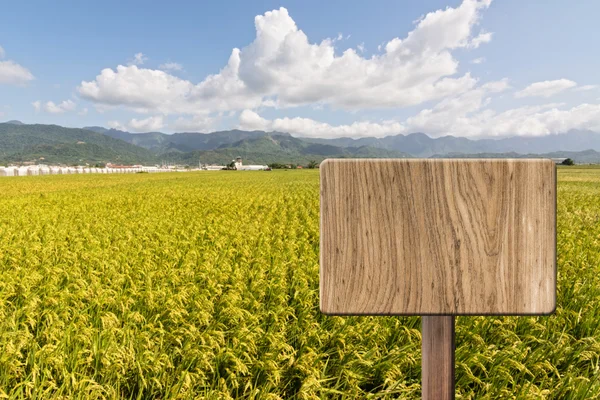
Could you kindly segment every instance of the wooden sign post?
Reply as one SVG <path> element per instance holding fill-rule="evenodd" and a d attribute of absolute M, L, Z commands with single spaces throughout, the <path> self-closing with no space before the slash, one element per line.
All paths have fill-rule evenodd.
<path fill-rule="evenodd" d="M 320 309 L 327 315 L 422 315 L 422 399 L 454 399 L 454 317 L 458 315 L 547 315 L 553 313 L 556 305 L 556 168 L 553 161 L 545 159 L 330 159 L 321 163 Z"/>

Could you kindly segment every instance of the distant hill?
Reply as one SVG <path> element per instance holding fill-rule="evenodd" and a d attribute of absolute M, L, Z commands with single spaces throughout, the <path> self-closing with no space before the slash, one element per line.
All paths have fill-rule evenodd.
<path fill-rule="evenodd" d="M 16 120 L 12 120 L 4 122 L 7 124 L 20 125 L 24 125 L 24 123 L 20 121 Z"/>
<path fill-rule="evenodd" d="M 145 149 L 117 139 L 98 133 L 83 129 L 73 128 L 67 128 L 55 125 L 32 125 L 8 123 L 0 123 L 0 164 L 15 162 L 40 161 L 43 156 L 43 163 L 62 163 L 66 164 L 107 162 L 128 163 L 154 163 L 158 160 L 153 153 Z"/>
<path fill-rule="evenodd" d="M 460 137 L 448 136 L 432 138 L 423 133 L 414 133 L 406 135 L 397 135 L 380 138 L 371 137 L 356 139 L 349 138 L 327 139 L 303 139 L 310 142 L 343 146 L 359 146 L 363 145 L 392 150 L 407 152 L 416 157 L 430 157 L 437 154 L 446 154 L 457 153 L 468 154 L 491 153 L 504 153 L 513 152 L 521 154 L 533 153 L 538 154 L 559 151 L 572 151 L 577 152 L 592 149 L 600 152 L 600 134 L 591 131 L 579 130 L 572 130 L 568 132 L 538 137 L 529 137 L 517 136 L 501 139 L 484 139 L 474 140 Z"/>
<path fill-rule="evenodd" d="M 275 132 L 233 130 L 227 131 L 220 131 L 206 134 L 200 133 L 177 133 L 170 135 L 158 132 L 135 134 L 118 130 L 99 127 L 84 127 L 87 129 L 143 147 L 156 153 L 160 159 L 172 163 L 178 162 L 195 165 L 199 162 L 211 164 L 224 164 L 239 156 L 243 157 L 245 163 L 257 163 L 264 164 L 276 162 L 287 163 L 306 163 L 311 160 L 320 161 L 328 157 L 410 157 L 410 155 L 402 152 L 365 146 L 346 147 L 308 142 L 294 137 L 287 133 Z"/>
<path fill-rule="evenodd" d="M 583 151 L 575 152 L 563 151 L 538 154 L 533 153 L 525 154 L 520 154 L 515 152 L 503 153 L 488 153 L 466 154 L 461 153 L 437 154 L 430 158 L 554 158 L 558 159 L 563 158 L 571 158 L 575 163 L 582 164 L 600 164 L 600 152 L 590 149 Z"/>
<path fill-rule="evenodd" d="M 83 129 L 91 130 L 150 150 L 156 153 L 179 152 L 188 152 L 196 150 L 210 150 L 215 149 L 225 144 L 231 144 L 241 140 L 248 139 L 263 137 L 266 133 L 261 131 L 248 131 L 234 130 L 209 133 L 207 134 L 189 132 L 169 134 L 158 132 L 141 133 L 135 134 L 114 129 L 108 129 L 100 127 L 84 127 Z"/>
<path fill-rule="evenodd" d="M 305 142 L 288 134 L 268 133 L 263 132 L 261 137 L 244 139 L 230 144 L 225 144 L 213 150 L 197 151 L 179 154 L 171 152 L 164 155 L 170 160 L 176 160 L 194 165 L 200 162 L 210 164 L 223 164 L 229 162 L 239 156 L 243 158 L 245 164 L 295 163 L 305 164 L 312 160 L 319 162 L 327 158 L 343 158 L 347 157 L 360 158 L 406 158 L 412 155 L 400 152 L 374 148 L 366 146 L 356 147 L 343 147 Z"/>
<path fill-rule="evenodd" d="M 600 134 L 584 130 L 572 130 L 565 133 L 536 137 L 517 136 L 500 139 L 471 139 L 449 135 L 436 138 L 430 137 L 424 133 L 418 132 L 405 135 L 401 134 L 387 136 L 382 138 L 368 137 L 358 139 L 346 138 L 331 139 L 298 137 L 294 138 L 308 143 L 333 146 L 337 148 L 355 148 L 368 147 L 410 154 L 415 157 L 427 158 L 439 154 L 460 153 L 464 154 L 497 153 L 541 154 L 559 151 L 569 151 L 578 152 L 590 149 L 600 151 Z M 266 135 L 292 136 L 287 133 L 237 130 L 223 131 L 206 134 L 200 133 L 177 133 L 170 135 L 158 132 L 134 134 L 117 130 L 98 127 L 88 127 L 88 129 L 108 135 L 151 150 L 158 154 L 178 152 L 184 153 L 198 150 L 215 150 L 219 148 L 228 147 L 239 141 L 247 139 L 257 139 Z"/>
<path fill-rule="evenodd" d="M 94 126 L 78 129 L 66 128 L 54 125 L 27 125 L 14 120 L 0 125 L 0 163 L 31 161 L 43 157 L 45 162 L 68 163 L 89 162 L 157 163 L 162 161 L 194 165 L 199 163 L 224 164 L 241 155 L 245 163 L 294 163 L 305 164 L 312 160 L 320 161 L 326 158 L 338 158 L 477 157 L 533 157 L 572 158 L 578 163 L 600 163 L 600 133 L 573 130 L 565 133 L 540 137 L 518 137 L 476 140 L 451 136 L 433 138 L 419 132 L 406 135 L 392 135 L 381 138 L 368 137 L 359 139 L 345 138 L 331 139 L 296 137 L 287 133 L 275 132 L 231 130 L 205 134 L 189 132 L 170 134 L 160 132 L 134 133 Z"/>

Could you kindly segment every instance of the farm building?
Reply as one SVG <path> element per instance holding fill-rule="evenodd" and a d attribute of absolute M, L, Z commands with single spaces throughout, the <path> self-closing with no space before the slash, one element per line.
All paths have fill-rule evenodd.
<path fill-rule="evenodd" d="M 243 165 L 241 157 L 238 157 L 234 160 L 233 160 L 236 170 L 264 170 L 268 169 L 268 165 Z"/>
<path fill-rule="evenodd" d="M 10 167 L 10 166 L 8 167 L 4 167 L 2 170 L 2 176 L 15 176 L 15 167 Z"/>
<path fill-rule="evenodd" d="M 129 166 L 107 164 L 107 167 L 103 168 L 84 166 L 67 166 L 45 165 L 28 165 L 0 167 L 0 177 L 9 176 L 55 175 L 70 174 L 120 174 L 142 172 L 154 173 L 163 172 L 175 172 L 192 171 L 192 169 L 182 169 L 178 167 L 171 167 L 167 168 L 154 166 L 133 165 Z"/>
<path fill-rule="evenodd" d="M 214 165 L 216 164 L 209 165 L 203 164 L 205 165 L 201 165 L 200 168 L 201 170 L 212 171 L 216 171 L 225 169 L 226 167 L 222 165 Z"/>
<path fill-rule="evenodd" d="M 0 167 L 0 176 L 15 176 L 15 167 Z"/>
<path fill-rule="evenodd" d="M 16 171 L 15 176 L 27 176 L 28 167 L 24 166 L 20 166 L 22 167 L 17 167 L 15 171 Z"/>
<path fill-rule="evenodd" d="M 35 166 L 29 166 L 27 170 L 27 176 L 36 176 L 40 174 L 39 171 L 39 167 Z"/>

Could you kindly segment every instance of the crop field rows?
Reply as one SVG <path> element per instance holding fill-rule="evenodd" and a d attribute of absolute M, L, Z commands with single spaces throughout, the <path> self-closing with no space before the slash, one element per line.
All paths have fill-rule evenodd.
<path fill-rule="evenodd" d="M 319 175 L 317 170 L 261 172 L 203 172 L 183 174 L 81 175 L 8 178 L 0 180 L 0 398 L 151 399 L 221 399 L 420 398 L 420 317 L 327 317 L 319 312 Z M 550 317 L 458 317 L 456 323 L 456 399 L 577 399 L 600 398 L 600 168 L 558 168 L 558 308 Z"/>

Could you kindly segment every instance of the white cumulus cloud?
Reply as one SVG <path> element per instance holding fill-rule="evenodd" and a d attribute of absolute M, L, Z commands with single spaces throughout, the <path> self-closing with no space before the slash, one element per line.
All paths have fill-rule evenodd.
<path fill-rule="evenodd" d="M 198 84 L 174 76 L 165 71 L 140 68 L 136 65 L 119 66 L 115 69 L 105 68 L 94 80 L 82 82 L 78 89 L 81 96 L 98 104 L 127 106 L 139 112 L 169 114 L 207 114 L 224 111 L 254 109 L 260 106 L 290 107 L 304 105 L 327 105 L 348 110 L 370 108 L 396 108 L 415 105 L 468 91 L 476 85 L 476 79 L 467 74 L 457 77 L 458 63 L 452 53 L 455 49 L 477 47 L 491 39 L 491 34 L 483 32 L 474 37 L 473 30 L 480 20 L 481 12 L 489 6 L 490 1 L 464 0 L 459 6 L 429 13 L 417 21 L 414 29 L 403 38 L 393 38 L 382 47 L 382 53 L 366 58 L 350 47 L 337 55 L 334 45 L 337 38 L 323 40 L 319 43 L 311 42 L 304 32 L 298 28 L 286 9 L 282 8 L 255 17 L 256 36 L 253 42 L 241 49 L 233 49 L 228 62 L 218 73 L 208 76 Z M 138 66 L 143 63 L 143 54 L 139 58 Z M 167 72 L 175 69 L 164 68 Z"/>
<path fill-rule="evenodd" d="M 563 103 L 552 103 L 536 106 L 529 106 L 512 109 L 499 113 L 487 108 L 481 109 L 475 104 L 477 100 L 472 99 L 459 101 L 456 105 L 445 105 L 451 108 L 464 110 L 455 118 L 445 120 L 442 116 L 451 115 L 441 107 L 437 110 L 428 110 L 403 121 L 384 121 L 380 122 L 366 121 L 342 125 L 333 125 L 307 118 L 279 118 L 271 120 L 266 119 L 252 111 L 246 110 L 241 113 L 239 125 L 240 129 L 288 132 L 296 136 L 330 138 L 349 137 L 358 138 L 368 136 L 379 137 L 416 132 L 425 132 L 432 137 L 450 135 L 461 137 L 473 137 L 540 136 L 566 132 L 573 129 L 600 131 L 600 104 L 583 104 L 567 109 Z"/>
<path fill-rule="evenodd" d="M 26 83 L 34 79 L 33 74 L 26 68 L 10 60 L 5 61 L 0 61 L 0 84 L 10 84 L 17 85 Z"/>
<path fill-rule="evenodd" d="M 169 62 L 159 65 L 159 69 L 165 71 L 179 71 L 183 70 L 183 66 L 181 64 L 174 62 Z"/>
<path fill-rule="evenodd" d="M 21 85 L 26 83 L 35 79 L 32 73 L 26 68 L 15 62 L 11 60 L 4 61 L 0 61 L 0 80 L 0 84 L 4 84 Z M 6 53 L 3 47 L 0 46 L 0 60 L 4 59 L 6 57 Z"/>
<path fill-rule="evenodd" d="M 36 112 L 44 111 L 50 113 L 57 114 L 61 114 L 70 111 L 74 111 L 77 107 L 76 103 L 71 100 L 65 100 L 57 104 L 52 101 L 47 101 L 49 102 L 43 103 L 39 100 L 32 103 L 32 104 Z"/>
<path fill-rule="evenodd" d="M 117 121 L 109 121 L 108 124 L 111 128 L 139 133 L 145 132 L 157 131 L 164 127 L 163 116 L 153 116 L 145 119 L 139 120 L 135 118 L 131 119 L 128 123 L 122 124 Z"/>
<path fill-rule="evenodd" d="M 478 36 L 472 39 L 468 46 L 468 47 L 473 48 L 477 48 L 482 44 L 490 42 L 492 38 L 492 33 L 490 32 L 484 32 L 482 31 Z"/>
<path fill-rule="evenodd" d="M 343 125 L 336 126 L 306 118 L 295 117 L 291 118 L 286 117 L 269 120 L 262 117 L 255 112 L 250 110 L 245 110 L 241 112 L 239 119 L 239 128 L 247 130 L 258 130 L 287 132 L 296 136 L 306 137 L 327 138 L 350 137 L 364 137 L 368 136 L 377 137 L 381 137 L 405 132 L 405 127 L 400 123 L 393 121 L 385 121 L 378 123 L 366 121 Z"/>
<path fill-rule="evenodd" d="M 532 97 L 536 96 L 541 97 L 550 97 L 565 90 L 576 86 L 576 82 L 566 79 L 559 79 L 557 80 L 549 80 L 535 83 L 531 84 L 524 89 L 515 93 L 515 97 L 519 98 L 528 97 Z"/>
<path fill-rule="evenodd" d="M 76 104 L 71 100 L 65 100 L 58 104 L 56 104 L 52 101 L 48 101 L 44 106 L 45 111 L 49 112 L 50 113 L 62 113 L 75 110 L 76 106 Z"/>
<path fill-rule="evenodd" d="M 144 54 L 140 52 L 135 54 L 132 60 L 129 61 L 128 65 L 143 65 L 148 59 L 148 57 L 144 55 Z"/>
<path fill-rule="evenodd" d="M 514 108 L 499 113 L 489 107 L 493 96 L 510 88 L 507 79 L 498 81 L 489 82 L 469 91 L 444 99 L 429 109 L 424 109 L 405 120 L 387 121 L 366 121 L 343 125 L 333 125 L 306 118 L 280 118 L 269 120 L 250 110 L 244 110 L 239 116 L 239 127 L 243 129 L 270 130 L 288 132 L 297 136 L 335 138 L 340 137 L 355 137 L 372 136 L 379 137 L 401 133 L 424 132 L 433 137 L 451 135 L 462 137 L 505 137 L 518 135 L 525 136 L 538 136 L 566 132 L 572 129 L 600 131 L 600 104 L 583 104 L 569 108 L 563 103 L 552 103 Z"/>
<path fill-rule="evenodd" d="M 588 91 L 596 89 L 600 86 L 597 85 L 585 85 L 577 87 L 574 89 L 572 90 L 579 91 Z"/>

